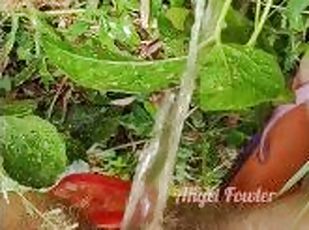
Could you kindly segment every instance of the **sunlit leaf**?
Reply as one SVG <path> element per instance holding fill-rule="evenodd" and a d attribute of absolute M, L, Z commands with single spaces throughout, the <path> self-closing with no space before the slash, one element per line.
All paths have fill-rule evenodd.
<path fill-rule="evenodd" d="M 189 10 L 185 9 L 186 8 L 173 7 L 169 9 L 168 9 L 166 13 L 166 17 L 170 20 L 175 28 L 179 30 L 184 30 L 184 24 L 186 19 L 189 14 Z"/>
<path fill-rule="evenodd" d="M 304 29 L 304 23 L 302 15 L 302 11 L 308 7 L 309 5 L 309 0 L 290 0 L 288 1 L 287 10 L 287 15 L 290 23 L 290 27 L 295 30 L 300 31 Z"/>
<path fill-rule="evenodd" d="M 285 90 L 284 78 L 278 65 L 274 57 L 260 50 L 249 47 L 236 45 L 217 45 L 211 50 L 202 62 L 200 70 L 200 101 L 201 107 L 205 110 L 225 110 L 242 109 L 249 106 L 253 106 L 266 101 L 276 100 L 284 94 Z"/>
<path fill-rule="evenodd" d="M 97 59 L 79 54 L 77 49 L 72 49 L 67 43 L 54 39 L 54 37 L 48 34 L 44 34 L 42 37 L 42 44 L 50 61 L 67 74 L 68 74 L 73 81 L 82 86 L 98 90 L 121 91 L 128 92 L 147 93 L 165 88 L 174 83 L 176 83 L 184 68 L 185 57 L 165 60 L 151 61 L 116 61 Z"/>

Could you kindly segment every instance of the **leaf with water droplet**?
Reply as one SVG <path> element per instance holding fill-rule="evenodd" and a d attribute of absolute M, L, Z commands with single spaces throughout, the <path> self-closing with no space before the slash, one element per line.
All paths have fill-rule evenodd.
<path fill-rule="evenodd" d="M 284 79 L 279 66 L 273 56 L 261 50 L 250 47 L 238 45 L 223 45 L 216 45 L 201 62 L 200 71 L 200 105 L 205 110 L 236 110 L 251 106 L 254 106 L 263 102 L 276 100 L 286 94 Z"/>
<path fill-rule="evenodd" d="M 49 30 L 42 29 L 42 35 L 41 39 L 43 47 L 50 61 L 69 76 L 71 80 L 84 87 L 99 90 L 117 91 L 139 93 L 146 93 L 160 90 L 178 82 L 180 76 L 184 69 L 185 65 L 186 57 L 175 58 L 164 60 L 151 61 L 133 60 L 129 61 L 125 60 L 118 60 L 99 59 L 80 53 L 78 49 L 71 46 L 66 42 L 62 40 Z"/>
<path fill-rule="evenodd" d="M 0 116 L 0 144 L 1 154 L 3 158 L 3 167 L 11 178 L 23 185 L 39 188 L 51 186 L 60 174 L 64 172 L 67 160 L 66 155 L 66 149 L 64 141 L 60 136 L 55 127 L 48 122 L 36 116 L 28 116 L 21 118 L 13 116 Z"/>

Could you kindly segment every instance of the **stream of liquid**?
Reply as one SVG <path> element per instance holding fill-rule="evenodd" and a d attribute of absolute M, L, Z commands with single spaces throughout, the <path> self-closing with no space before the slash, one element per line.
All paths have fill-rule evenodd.
<path fill-rule="evenodd" d="M 133 182 L 130 196 L 122 225 L 122 230 L 135 230 L 139 229 L 156 230 L 162 229 L 162 222 L 164 209 L 165 209 L 168 196 L 168 187 L 172 177 L 176 156 L 184 122 L 186 118 L 195 86 L 196 75 L 196 67 L 198 52 L 199 37 L 205 6 L 206 0 L 197 0 L 195 10 L 195 21 L 191 33 L 191 38 L 189 46 L 189 53 L 187 63 L 187 67 L 182 77 L 179 91 L 176 93 L 168 91 L 165 96 L 162 107 L 159 112 L 156 120 L 153 132 L 154 137 L 150 143 L 146 146 L 141 154 Z"/>

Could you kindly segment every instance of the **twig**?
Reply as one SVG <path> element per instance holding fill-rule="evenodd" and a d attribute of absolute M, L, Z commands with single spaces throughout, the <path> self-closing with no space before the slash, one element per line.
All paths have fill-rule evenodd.
<path fill-rule="evenodd" d="M 217 43 L 221 43 L 221 36 L 222 26 L 224 22 L 226 15 L 229 9 L 232 2 L 232 0 L 226 0 L 223 5 L 222 10 L 218 19 L 218 21 L 215 29 L 214 36 L 216 40 Z"/>
<path fill-rule="evenodd" d="M 255 19 L 254 24 L 256 29 L 258 27 L 258 23 L 260 19 L 261 5 L 261 0 L 257 0 L 256 5 Z"/>
<path fill-rule="evenodd" d="M 62 113 L 61 123 L 64 123 L 67 115 L 68 107 L 68 103 L 70 102 L 68 102 L 72 95 L 72 85 L 65 94 L 63 98 Z"/>
<path fill-rule="evenodd" d="M 150 0 L 140 0 L 140 14 L 141 26 L 143 29 L 147 29 L 149 24 L 150 10 Z"/>
<path fill-rule="evenodd" d="M 266 21 L 270 10 L 273 2 L 273 0 L 267 0 L 267 2 L 262 15 L 261 19 L 255 28 L 253 33 L 250 39 L 247 44 L 249 46 L 253 46 L 255 43 L 260 33 L 261 32 Z"/>
<path fill-rule="evenodd" d="M 283 11 L 287 10 L 287 8 L 282 6 L 286 1 L 287 0 L 284 0 L 284 1 L 279 4 L 280 5 L 275 5 L 273 4 L 270 6 L 271 8 L 279 11 Z M 300 13 L 304 14 L 309 14 L 309 11 L 307 10 L 305 10 Z M 251 2 L 255 3 L 257 3 L 255 2 L 259 0 L 251 0 Z M 262 2 L 261 4 L 264 6 L 266 6 L 266 4 Z M 273 12 L 271 13 L 270 14 L 270 15 L 274 13 Z"/>
<path fill-rule="evenodd" d="M 132 142 L 124 144 L 119 145 L 108 149 L 102 150 L 101 154 L 105 152 L 115 151 L 118 150 L 129 148 L 133 146 L 144 144 L 150 140 L 140 140 L 138 141 Z M 96 148 L 102 146 L 98 143 L 96 143 L 87 150 L 87 154 L 91 154 Z"/>
<path fill-rule="evenodd" d="M 198 110 L 198 106 L 196 106 L 193 108 L 187 113 L 186 118 L 186 119 L 190 117 L 194 112 Z"/>
<path fill-rule="evenodd" d="M 57 10 L 45 11 L 41 12 L 47 15 L 54 16 L 64 15 L 77 14 L 81 14 L 86 12 L 86 10 L 84 9 L 65 9 L 63 10 Z"/>
<path fill-rule="evenodd" d="M 47 119 L 50 119 L 52 115 L 54 107 L 58 99 L 61 94 L 63 88 L 68 79 L 68 77 L 64 77 L 61 82 L 59 87 L 53 99 L 47 112 Z"/>
<path fill-rule="evenodd" d="M 282 6 L 286 3 L 287 0 L 283 0 L 280 4 L 276 6 L 277 5 L 272 5 L 271 8 L 273 8 L 273 11 L 269 13 L 268 18 L 272 16 L 275 12 L 280 11 L 281 7 L 282 8 L 285 10 L 287 9 Z"/>

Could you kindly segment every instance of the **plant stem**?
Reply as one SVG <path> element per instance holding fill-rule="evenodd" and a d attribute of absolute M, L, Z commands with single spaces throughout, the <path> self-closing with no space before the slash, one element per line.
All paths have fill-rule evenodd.
<path fill-rule="evenodd" d="M 138 140 L 140 141 L 136 141 L 120 145 L 107 149 L 103 150 L 100 151 L 100 154 L 107 152 L 119 150 L 128 148 L 147 143 L 148 140 Z M 96 143 L 88 149 L 86 153 L 89 154 L 93 153 L 96 149 L 98 147 L 100 147 L 100 144 Z"/>
<path fill-rule="evenodd" d="M 47 112 L 47 118 L 48 120 L 51 119 L 51 118 L 53 111 L 54 108 L 56 103 L 62 92 L 63 88 L 67 82 L 68 78 L 69 77 L 64 77 L 61 81 L 61 82 L 57 91 L 51 103 Z"/>
<path fill-rule="evenodd" d="M 141 25 L 143 29 L 147 29 L 149 24 L 150 10 L 150 0 L 141 0 L 140 3 L 140 15 Z"/>
<path fill-rule="evenodd" d="M 273 1 L 274 0 L 267 0 L 266 5 L 263 12 L 261 19 L 255 28 L 253 33 L 250 39 L 247 44 L 249 46 L 254 46 L 258 37 L 261 32 L 266 21 L 272 5 Z"/>
<path fill-rule="evenodd" d="M 215 30 L 214 36 L 216 40 L 217 43 L 221 43 L 221 33 L 224 21 L 227 14 L 230 6 L 232 2 L 232 0 L 226 0 L 223 6 L 219 17 L 218 20 Z"/>
<path fill-rule="evenodd" d="M 261 5 L 261 0 L 257 0 L 256 3 L 256 7 L 255 18 L 254 25 L 255 23 L 255 28 L 259 27 L 258 26 L 259 21 L 260 19 Z"/>
<path fill-rule="evenodd" d="M 84 9 L 66 9 L 62 10 L 58 10 L 44 11 L 42 13 L 47 15 L 54 16 L 64 15 L 73 14 L 79 14 L 84 13 L 87 11 Z"/>
<path fill-rule="evenodd" d="M 37 28 L 38 28 L 38 19 L 35 11 L 31 11 L 30 19 L 33 26 L 33 28 L 35 28 L 34 38 L 35 48 L 35 54 L 37 58 L 39 57 L 41 53 L 40 40 L 40 33 Z"/>

